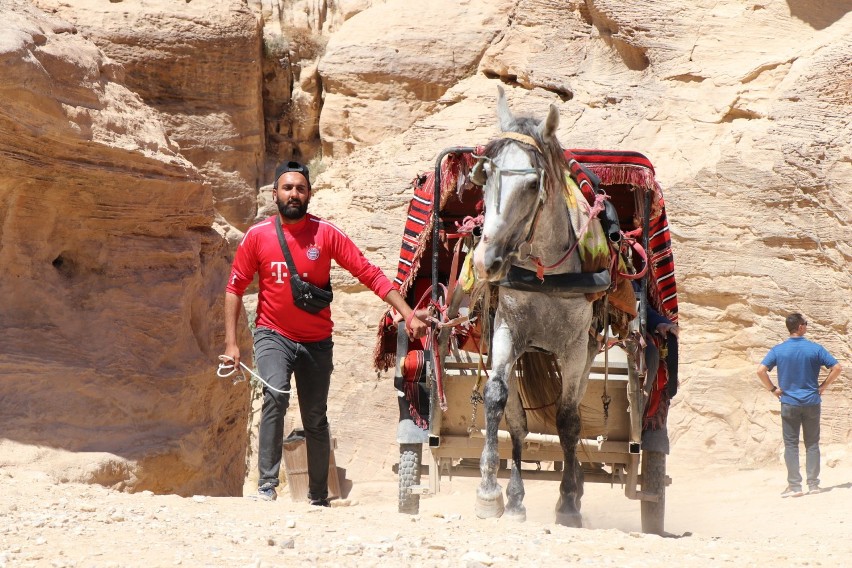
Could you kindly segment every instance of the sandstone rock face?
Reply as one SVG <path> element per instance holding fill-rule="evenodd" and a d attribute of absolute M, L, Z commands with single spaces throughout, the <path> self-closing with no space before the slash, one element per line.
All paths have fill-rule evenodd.
<path fill-rule="evenodd" d="M 496 133 L 495 85 L 506 85 L 513 111 L 542 117 L 551 103 L 560 109 L 560 138 L 565 147 L 637 150 L 651 158 L 665 192 L 678 274 L 682 333 L 681 388 L 669 415 L 674 459 L 736 463 L 748 467 L 776 461 L 781 448 L 778 403 L 758 385 L 754 371 L 768 348 L 786 338 L 783 317 L 798 310 L 812 322 L 808 333 L 847 365 L 843 377 L 823 399 L 823 442 L 848 447 L 852 434 L 849 376 L 850 260 L 852 16 L 847 2 L 721 2 L 627 3 L 610 0 L 441 2 L 284 0 L 73 2 L 35 1 L 70 24 L 40 13 L 22 1 L 0 0 L 5 12 L 1 39 L 3 107 L 0 111 L 0 236 L 4 326 L 0 359 L 25 380 L 4 381 L 3 416 L 13 416 L 11 441 L 60 448 L 99 460 L 100 480 L 161 491 L 231 492 L 242 481 L 248 394 L 211 374 L 221 345 L 220 295 L 227 272 L 227 250 L 258 212 L 267 213 L 273 162 L 293 157 L 314 161 L 314 211 L 342 227 L 388 275 L 395 270 L 412 177 L 431 168 L 443 147 L 482 144 Z M 337 463 L 355 477 L 388 474 L 396 456 L 396 403 L 390 377 L 373 372 L 369 358 L 383 304 L 342 270 L 334 269 L 336 362 L 329 411 L 338 446 Z M 66 383 L 61 406 L 45 392 Z M 216 437 L 218 452 L 204 451 Z M 72 419 L 83 412 L 92 424 Z"/>
<path fill-rule="evenodd" d="M 321 161 L 320 116 L 325 92 L 318 71 L 318 63 L 325 50 L 329 38 L 345 21 L 371 5 L 371 0 L 348 0 L 341 2 L 306 0 L 251 0 L 248 5 L 260 13 L 264 22 L 263 33 L 264 54 L 263 63 L 263 102 L 266 138 L 265 165 L 265 178 L 268 182 L 273 175 L 276 164 L 282 160 L 297 159 L 304 162 Z"/>
<path fill-rule="evenodd" d="M 346 21 L 330 39 L 319 66 L 325 93 L 320 129 L 324 156 L 335 156 L 348 153 L 359 146 L 373 144 L 387 136 L 402 133 L 419 118 L 431 113 L 435 102 L 457 81 L 474 73 L 480 56 L 504 25 L 505 15 L 512 3 L 507 1 L 425 2 L 413 3 L 402 0 L 391 0 L 359 13 Z"/>
<path fill-rule="evenodd" d="M 248 392 L 216 378 L 209 370 L 221 340 L 221 288 L 228 269 L 225 242 L 211 227 L 214 212 L 211 193 L 193 166 L 177 152 L 156 112 L 118 81 L 122 71 L 70 23 L 37 11 L 28 2 L 2 0 L 3 22 L 0 26 L 0 194 L 0 262 L 2 266 L 0 316 L 0 411 L 4 441 L 39 449 L 4 452 L 3 463 L 37 462 L 47 454 L 68 453 L 56 478 L 95 482 L 129 490 L 228 495 L 240 492 L 244 463 Z"/>
<path fill-rule="evenodd" d="M 217 210 L 233 225 L 245 229 L 254 215 L 254 196 L 264 174 L 264 138 L 261 97 L 261 31 L 259 17 L 240 0 L 199 0 L 177 3 L 166 0 L 131 0 L 112 2 L 85 0 L 71 4 L 55 0 L 37 0 L 35 4 L 73 23 L 109 57 L 124 67 L 123 83 L 158 112 L 170 139 L 179 145 L 181 154 L 194 164 L 213 189 Z"/>

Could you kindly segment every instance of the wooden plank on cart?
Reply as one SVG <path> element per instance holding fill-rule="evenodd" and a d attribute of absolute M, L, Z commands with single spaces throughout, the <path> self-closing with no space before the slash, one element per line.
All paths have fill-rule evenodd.
<path fill-rule="evenodd" d="M 585 463 L 627 463 L 628 446 L 626 442 L 615 442 L 605 441 L 599 448 L 596 440 L 584 440 L 580 441 L 578 449 L 578 458 Z M 480 458 L 485 440 L 479 435 L 471 436 L 443 436 L 440 447 L 431 449 L 434 458 Z M 561 462 L 564 458 L 559 442 L 528 440 L 523 444 L 522 455 L 523 460 L 550 462 Z M 500 459 L 511 459 L 511 448 L 508 442 L 508 433 L 503 432 L 504 436 L 499 445 L 498 452 Z"/>

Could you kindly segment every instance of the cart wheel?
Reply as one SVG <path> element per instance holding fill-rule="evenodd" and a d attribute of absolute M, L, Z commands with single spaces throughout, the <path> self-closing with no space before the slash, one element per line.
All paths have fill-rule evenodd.
<path fill-rule="evenodd" d="M 399 500 L 398 509 L 399 513 L 414 514 L 419 514 L 419 508 L 420 494 L 412 490 L 412 486 L 419 486 L 421 477 L 422 444 L 400 444 L 400 456 L 398 472 L 399 478 Z"/>
<path fill-rule="evenodd" d="M 641 501 L 641 524 L 643 533 L 663 535 L 664 531 L 665 503 L 666 457 L 665 453 L 645 450 L 642 454 L 642 493 L 658 494 L 659 501 Z"/>

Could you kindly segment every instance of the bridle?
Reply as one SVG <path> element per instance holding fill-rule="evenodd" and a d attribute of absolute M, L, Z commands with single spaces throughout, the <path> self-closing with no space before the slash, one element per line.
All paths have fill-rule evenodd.
<path fill-rule="evenodd" d="M 487 162 L 491 167 L 492 171 L 496 178 L 496 186 L 493 191 L 492 200 L 497 214 L 500 214 L 500 203 L 502 192 L 502 175 L 526 175 L 533 174 L 538 177 L 538 195 L 535 209 L 529 223 L 524 240 L 519 244 L 517 250 L 518 260 L 522 262 L 530 260 L 537 266 L 539 277 L 543 274 L 543 270 L 556 268 L 566 261 L 578 246 L 579 238 L 575 242 L 573 246 L 554 264 L 545 267 L 540 258 L 532 255 L 532 242 L 538 223 L 541 211 L 546 201 L 547 195 L 545 181 L 547 171 L 543 168 L 501 168 L 494 163 L 493 159 L 487 156 L 473 155 L 478 160 L 471 175 L 475 182 L 478 175 L 484 183 L 482 168 Z M 544 155 L 538 143 L 533 137 L 515 132 L 503 132 L 499 137 L 513 140 L 532 147 L 537 153 Z"/>

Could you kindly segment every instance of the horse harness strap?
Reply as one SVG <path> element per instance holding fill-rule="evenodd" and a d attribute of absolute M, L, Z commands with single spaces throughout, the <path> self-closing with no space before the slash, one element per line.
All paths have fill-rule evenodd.
<path fill-rule="evenodd" d="M 538 144 L 538 143 L 533 137 L 519 133 L 515 132 L 507 131 L 500 134 L 501 138 L 511 139 L 519 142 L 527 144 L 533 147 L 540 153 L 542 153 L 541 149 Z"/>
<path fill-rule="evenodd" d="M 601 397 L 604 419 L 603 434 L 597 438 L 600 444 L 608 440 L 608 434 L 609 406 L 612 400 L 608 393 L 607 389 L 609 376 L 609 349 L 607 345 L 609 329 L 609 295 L 604 295 L 603 317 L 604 339 L 604 374 L 603 393 Z"/>
<path fill-rule="evenodd" d="M 496 213 L 500 214 L 500 210 L 502 186 L 502 177 L 504 174 L 513 175 L 522 175 L 533 174 L 539 177 L 537 206 L 533 221 L 527 234 L 527 240 L 531 239 L 539 212 L 543 206 L 546 200 L 546 193 L 544 181 L 544 177 L 545 173 L 543 169 L 533 168 L 525 168 L 511 169 L 501 168 L 495 164 L 489 157 L 481 156 L 477 159 L 489 162 L 492 166 L 497 177 L 497 187 L 493 199 Z"/>
<path fill-rule="evenodd" d="M 540 278 L 536 272 L 512 265 L 507 274 L 497 285 L 523 291 L 542 292 L 554 295 L 562 293 L 570 294 L 603 292 L 608 289 L 611 283 L 609 270 L 605 269 L 595 272 L 590 272 L 555 274 L 547 274 Z"/>
<path fill-rule="evenodd" d="M 487 377 L 487 371 L 485 367 L 481 341 L 476 342 L 478 354 L 477 375 L 476 382 L 471 392 L 470 401 L 472 408 L 472 412 L 468 430 L 469 435 L 475 429 L 478 405 L 484 403 L 484 397 L 480 391 L 480 387 L 483 374 Z M 488 286 L 486 287 L 482 302 L 482 310 L 484 314 L 488 314 L 490 309 L 491 292 Z M 488 326 L 489 319 L 487 315 L 482 318 L 482 330 L 483 334 L 490 334 L 490 326 Z"/>

